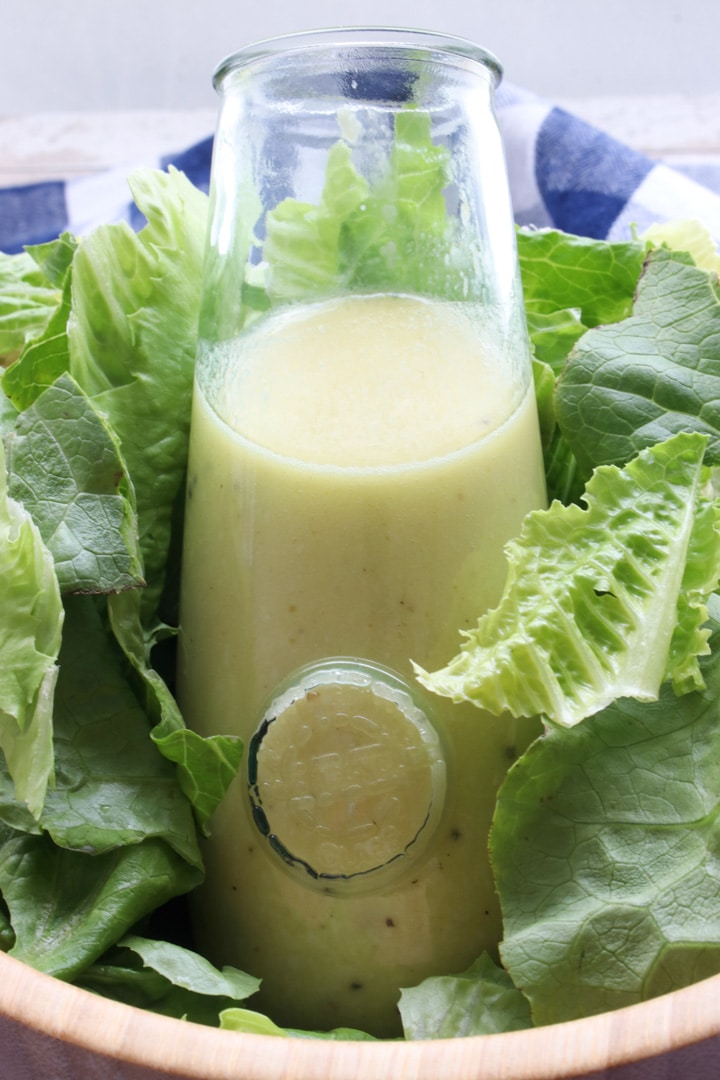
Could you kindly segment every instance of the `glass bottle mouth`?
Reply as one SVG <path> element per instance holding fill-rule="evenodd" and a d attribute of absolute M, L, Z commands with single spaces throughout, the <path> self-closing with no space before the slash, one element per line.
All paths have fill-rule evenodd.
<path fill-rule="evenodd" d="M 359 26 L 327 28 L 299 32 L 260 40 L 231 53 L 221 61 L 214 72 L 213 85 L 216 90 L 220 89 L 228 75 L 242 68 L 283 55 L 304 53 L 309 50 L 341 52 L 346 49 L 351 50 L 355 58 L 364 53 L 376 56 L 386 52 L 388 57 L 406 56 L 416 62 L 424 59 L 435 63 L 446 60 L 480 66 L 490 73 L 493 85 L 497 87 L 503 76 L 502 64 L 494 54 L 467 39 L 429 30 L 392 27 Z"/>

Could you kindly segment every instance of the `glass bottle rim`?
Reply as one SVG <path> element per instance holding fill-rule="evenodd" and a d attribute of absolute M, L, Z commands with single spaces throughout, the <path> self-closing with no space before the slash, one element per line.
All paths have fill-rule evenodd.
<path fill-rule="evenodd" d="M 349 26 L 316 29 L 291 33 L 259 40 L 230 53 L 216 67 L 212 81 L 215 89 L 219 91 L 227 76 L 240 69 L 276 56 L 304 52 L 310 49 L 334 49 L 351 48 L 355 50 L 407 50 L 415 60 L 422 59 L 422 52 L 436 59 L 439 55 L 450 59 L 463 60 L 478 64 L 490 72 L 495 88 L 502 81 L 503 68 L 499 59 L 490 51 L 465 38 L 431 30 L 378 26 Z"/>

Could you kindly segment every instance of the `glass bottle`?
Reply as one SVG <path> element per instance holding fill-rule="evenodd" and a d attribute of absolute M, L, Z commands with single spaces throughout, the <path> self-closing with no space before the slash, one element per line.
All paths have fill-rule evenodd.
<path fill-rule="evenodd" d="M 384 1037 L 399 1033 L 398 992 L 432 974 L 463 971 L 484 949 L 496 949 L 501 927 L 486 846 L 496 792 L 510 762 L 535 729 L 430 695 L 414 679 L 413 662 L 433 671 L 458 652 L 460 633 L 500 599 L 506 572 L 504 546 L 529 510 L 544 504 L 544 476 L 508 185 L 492 100 L 501 69 L 492 55 L 466 41 L 419 31 L 356 29 L 319 31 L 259 43 L 226 58 L 214 76 L 221 101 L 211 175 L 211 212 L 191 434 L 181 606 L 179 693 L 188 723 L 203 734 L 238 733 L 246 744 L 244 767 L 218 811 L 206 844 L 207 878 L 193 908 L 198 943 L 217 964 L 238 966 L 263 979 L 256 1006 L 292 1028 L 356 1027 Z"/>

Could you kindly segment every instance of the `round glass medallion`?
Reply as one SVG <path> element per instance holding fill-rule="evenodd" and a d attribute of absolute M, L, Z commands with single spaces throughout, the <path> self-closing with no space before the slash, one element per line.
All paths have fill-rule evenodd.
<path fill-rule="evenodd" d="M 363 660 L 328 660 L 301 670 L 272 702 L 252 740 L 248 756 L 250 802 L 255 823 L 283 862 L 319 882 L 356 882 L 372 875 L 363 885 L 379 885 L 378 876 L 420 854 L 441 812 L 445 787 L 445 764 L 440 740 L 427 715 L 402 679 L 392 672 Z"/>

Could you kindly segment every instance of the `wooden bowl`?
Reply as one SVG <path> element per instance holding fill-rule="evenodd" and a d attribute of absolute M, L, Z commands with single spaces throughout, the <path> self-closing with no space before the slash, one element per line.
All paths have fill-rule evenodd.
<path fill-rule="evenodd" d="M 4 1080 L 157 1080 L 170 1077 L 201 1080 L 578 1080 L 585 1077 L 597 1080 L 717 1080 L 720 1075 L 720 975 L 644 1004 L 573 1022 L 517 1033 L 422 1042 L 356 1043 L 237 1034 L 158 1016 L 101 998 L 37 972 L 6 955 L 0 953 L 0 1077 Z"/>

